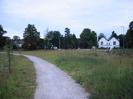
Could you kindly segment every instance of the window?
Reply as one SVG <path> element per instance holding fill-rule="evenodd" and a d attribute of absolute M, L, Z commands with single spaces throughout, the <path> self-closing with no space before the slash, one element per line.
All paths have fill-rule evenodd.
<path fill-rule="evenodd" d="M 102 40 L 101 45 L 103 45 L 103 41 Z"/>
<path fill-rule="evenodd" d="M 114 40 L 113 45 L 116 45 L 116 41 L 115 42 Z"/>

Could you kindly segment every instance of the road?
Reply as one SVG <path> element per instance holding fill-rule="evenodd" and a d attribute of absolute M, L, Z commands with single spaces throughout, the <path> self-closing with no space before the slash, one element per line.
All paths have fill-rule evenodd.
<path fill-rule="evenodd" d="M 34 99 L 89 99 L 89 93 L 85 92 L 85 90 L 78 84 L 69 76 L 63 71 L 56 66 L 40 58 L 35 56 L 25 55 L 24 56 L 26 57 L 31 61 L 33 62 L 36 72 L 36 90 L 34 95 Z"/>

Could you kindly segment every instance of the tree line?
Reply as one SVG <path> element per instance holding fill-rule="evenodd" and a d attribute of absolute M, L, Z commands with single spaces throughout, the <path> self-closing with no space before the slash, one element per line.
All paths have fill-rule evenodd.
<path fill-rule="evenodd" d="M 2 25 L 0 25 L 0 48 L 2 49 L 9 41 L 9 39 L 12 42 L 13 48 L 20 48 L 18 47 L 22 46 L 22 48 L 27 50 L 44 49 L 71 49 L 84 48 L 82 49 L 92 48 L 93 46 L 97 47 L 97 40 L 98 38 L 98 40 L 103 37 L 105 37 L 106 36 L 102 33 L 97 37 L 97 36 L 96 32 L 91 30 L 92 29 L 87 28 L 83 29 L 83 30 L 80 35 L 80 38 L 76 38 L 75 34 L 73 32 L 72 34 L 70 30 L 67 26 L 64 30 L 64 35 L 63 35 L 58 31 L 47 31 L 47 33 L 44 39 L 40 38 L 40 31 L 39 33 L 35 26 L 36 25 L 28 24 L 24 31 L 23 35 L 23 39 L 19 39 L 21 38 L 17 36 L 14 36 L 12 40 L 11 40 L 3 35 L 8 32 L 3 29 Z M 129 24 L 129 27 L 126 34 L 116 35 L 118 34 L 114 32 L 116 31 L 113 31 L 111 36 L 110 38 L 114 37 L 118 39 L 119 39 L 120 43 L 120 47 L 131 48 L 133 48 L 133 22 L 132 20 Z"/>
<path fill-rule="evenodd" d="M 80 38 L 76 38 L 75 34 L 72 34 L 69 28 L 67 26 L 64 30 L 64 35 L 63 35 L 58 31 L 48 31 L 44 39 L 40 38 L 40 32 L 38 32 L 35 26 L 36 25 L 28 24 L 24 31 L 23 36 L 23 40 L 19 39 L 21 38 L 17 36 L 14 36 L 12 40 L 13 48 L 19 48 L 19 44 L 22 44 L 22 48 L 27 50 L 44 49 L 69 49 L 86 48 L 91 48 L 92 46 L 96 46 L 97 42 L 97 36 L 95 31 L 91 31 L 90 29 L 86 28 L 84 29 L 80 35 Z M 1 26 L 2 29 L 4 28 Z M 3 31 L 4 31 L 4 30 L 1 30 Z M 1 47 L 3 47 L 2 45 Z"/>

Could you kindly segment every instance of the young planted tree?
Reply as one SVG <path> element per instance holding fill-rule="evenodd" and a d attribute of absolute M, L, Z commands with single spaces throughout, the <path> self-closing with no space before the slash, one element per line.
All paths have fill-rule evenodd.
<path fill-rule="evenodd" d="M 11 69 L 12 57 L 12 53 L 11 55 L 12 51 L 12 43 L 10 39 L 8 37 L 7 43 L 4 48 L 5 48 L 5 57 L 6 55 L 5 59 L 6 63 L 5 66 L 9 67 L 8 68 L 9 73 L 11 73 Z"/>

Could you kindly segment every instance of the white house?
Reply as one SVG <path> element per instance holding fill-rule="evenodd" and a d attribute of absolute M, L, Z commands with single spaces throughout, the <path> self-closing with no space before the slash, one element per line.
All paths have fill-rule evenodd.
<path fill-rule="evenodd" d="M 110 39 L 109 40 L 103 37 L 104 38 L 101 38 L 98 42 L 98 47 L 101 48 L 111 48 L 109 49 L 115 48 L 119 48 L 120 46 L 119 40 L 117 40 L 117 39 L 113 37 Z"/>

